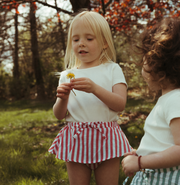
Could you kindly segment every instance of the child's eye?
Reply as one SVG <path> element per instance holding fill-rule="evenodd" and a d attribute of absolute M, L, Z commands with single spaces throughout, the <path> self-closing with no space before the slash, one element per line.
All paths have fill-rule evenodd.
<path fill-rule="evenodd" d="M 72 41 L 76 42 L 80 39 L 75 39 Z"/>
<path fill-rule="evenodd" d="M 94 39 L 92 38 L 87 38 L 88 41 L 92 41 Z"/>

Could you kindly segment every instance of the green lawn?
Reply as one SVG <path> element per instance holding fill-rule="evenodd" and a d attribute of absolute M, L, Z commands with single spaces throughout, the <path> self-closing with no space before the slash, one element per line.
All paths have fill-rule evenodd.
<path fill-rule="evenodd" d="M 68 178 L 65 164 L 62 160 L 57 160 L 54 155 L 48 153 L 47 151 L 58 132 L 63 125 L 63 122 L 57 120 L 53 115 L 52 108 L 54 101 L 28 101 L 24 100 L 13 102 L 5 101 L 0 101 L 0 185 L 60 185 L 68 185 Z M 144 120 L 154 104 L 141 100 L 129 99 L 125 111 L 120 115 L 121 123 L 128 123 L 121 126 L 128 138 L 132 146 L 136 148 L 143 134 L 143 126 Z M 120 183 L 121 185 L 125 177 L 124 173 L 120 170 Z M 95 185 L 93 174 L 91 185 Z"/>

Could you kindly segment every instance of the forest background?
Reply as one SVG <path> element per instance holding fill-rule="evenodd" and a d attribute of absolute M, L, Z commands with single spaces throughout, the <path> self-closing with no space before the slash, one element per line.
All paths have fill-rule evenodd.
<path fill-rule="evenodd" d="M 0 184 L 59 184 L 68 183 L 66 169 L 64 163 L 58 162 L 46 153 L 49 145 L 53 138 L 57 134 L 57 130 L 63 126 L 63 121 L 57 121 L 53 116 L 51 108 L 55 99 L 58 77 L 54 74 L 63 70 L 64 68 L 63 60 L 66 48 L 66 43 L 68 27 L 71 19 L 82 8 L 95 11 L 104 16 L 108 22 L 110 26 L 117 54 L 117 62 L 123 70 L 128 84 L 128 101 L 126 110 L 120 114 L 120 120 L 119 122 L 130 140 L 133 147 L 137 147 L 143 133 L 143 122 L 153 105 L 152 100 L 157 98 L 154 92 L 150 92 L 147 86 L 141 76 L 141 67 L 135 64 L 140 62 L 142 56 L 137 53 L 134 46 L 139 43 L 140 35 L 145 27 L 149 29 L 162 18 L 167 16 L 176 17 L 180 17 L 180 2 L 177 0 L 1 0 L 0 5 L 0 135 L 0 148 L 1 152 L 0 173 Z M 36 13 L 44 7 L 49 8 L 51 13 L 43 20 L 40 13 Z M 34 168 L 29 166 L 29 161 L 33 160 L 34 164 Z M 125 177 L 120 175 L 120 185 Z M 13 67 L 11 71 L 7 69 L 8 64 Z M 49 178 L 47 174 L 52 174 Z M 31 142 L 32 145 L 26 145 Z M 22 137 L 24 141 L 22 144 Z M 56 173 L 57 169 L 59 173 Z"/>

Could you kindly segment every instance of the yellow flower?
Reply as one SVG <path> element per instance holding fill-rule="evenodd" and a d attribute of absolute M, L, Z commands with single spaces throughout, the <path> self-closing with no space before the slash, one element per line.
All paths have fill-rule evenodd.
<path fill-rule="evenodd" d="M 75 78 L 75 75 L 73 73 L 69 73 L 66 75 L 68 80 L 69 79 Z M 75 92 L 72 90 L 72 91 L 76 97 L 76 95 Z"/>
<path fill-rule="evenodd" d="M 68 80 L 69 79 L 75 78 L 75 75 L 73 73 L 69 73 L 66 75 Z"/>

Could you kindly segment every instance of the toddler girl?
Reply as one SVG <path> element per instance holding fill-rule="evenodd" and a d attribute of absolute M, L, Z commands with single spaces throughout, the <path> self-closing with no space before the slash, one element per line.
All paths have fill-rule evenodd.
<path fill-rule="evenodd" d="M 117 123 L 117 116 L 118 112 L 123 111 L 125 107 L 127 94 L 127 87 L 125 79 L 121 69 L 118 64 L 114 63 L 116 59 L 115 51 L 109 26 L 104 17 L 99 14 L 94 12 L 84 11 L 77 15 L 71 22 L 68 34 L 67 48 L 65 58 L 65 65 L 69 68 L 61 73 L 59 84 L 57 91 L 57 100 L 53 108 L 55 116 L 60 120 L 65 118 L 68 124 L 60 131 L 49 150 L 51 153 L 55 154 L 57 158 L 66 161 L 67 168 L 69 179 L 71 185 L 87 185 L 90 183 L 91 171 L 94 170 L 96 181 L 98 185 L 118 185 L 120 156 L 127 152 L 131 152 L 131 148 L 125 136 Z"/>

